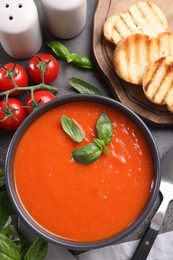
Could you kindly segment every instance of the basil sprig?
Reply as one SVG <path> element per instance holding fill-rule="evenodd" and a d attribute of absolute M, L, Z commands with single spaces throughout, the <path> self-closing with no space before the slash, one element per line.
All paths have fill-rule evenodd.
<path fill-rule="evenodd" d="M 49 46 L 52 50 L 59 58 L 64 59 L 65 59 L 67 63 L 72 63 L 77 66 L 81 68 L 89 69 L 93 69 L 93 64 L 90 58 L 86 57 L 87 56 L 82 56 L 75 53 L 70 53 L 69 49 L 63 44 L 61 42 L 57 41 L 52 41 L 48 43 L 47 42 L 48 48 Z"/>
<path fill-rule="evenodd" d="M 12 206 L 9 201 L 7 193 L 5 189 L 4 171 L 4 167 L 1 170 L 0 168 L 0 202 L 0 259 L 9 260 L 44 260 L 47 253 L 48 247 L 48 242 L 42 239 L 43 238 L 37 238 L 30 246 L 30 244 L 24 236 L 24 235 L 19 232 L 13 224 L 13 220 L 11 216 L 12 214 L 14 219 L 16 216 Z"/>
<path fill-rule="evenodd" d="M 84 138 L 85 137 L 83 132 L 82 131 L 72 119 L 65 115 L 62 115 L 61 120 L 61 124 L 63 129 L 71 138 L 73 140 L 77 142 L 81 142 Z"/>
<path fill-rule="evenodd" d="M 78 149 L 72 152 L 72 156 L 74 160 L 82 164 L 88 164 L 92 163 L 98 159 L 102 153 L 102 151 L 99 146 L 95 143 L 89 143 L 89 144 Z"/>
<path fill-rule="evenodd" d="M 46 241 L 39 237 L 39 239 L 38 237 L 30 247 L 24 257 L 24 260 L 43 260 L 45 257 L 47 253 L 48 247 L 48 243 Z"/>
<path fill-rule="evenodd" d="M 113 130 L 112 123 L 106 113 L 104 113 L 106 112 L 102 113 L 97 122 L 96 126 L 98 137 L 98 138 L 104 141 L 105 145 L 106 145 L 111 141 L 113 133 Z"/>
<path fill-rule="evenodd" d="M 94 138 L 92 143 L 89 143 L 89 144 L 78 149 L 72 152 L 72 158 L 79 163 L 84 164 L 90 164 L 94 162 L 100 157 L 103 152 L 107 153 L 111 153 L 108 149 L 106 145 L 110 142 L 113 136 L 113 126 L 111 121 L 105 112 L 103 112 L 99 118 L 96 125 L 97 134 L 98 138 Z"/>
<path fill-rule="evenodd" d="M 21 254 L 20 249 L 14 242 L 5 235 L 1 233 L 0 234 L 0 259 L 15 260 L 21 260 L 22 258 Z"/>
<path fill-rule="evenodd" d="M 101 93 L 96 87 L 81 79 L 74 77 L 73 77 L 68 80 L 68 81 L 72 87 L 78 91 L 79 92 L 83 94 L 92 94 L 101 95 Z"/>

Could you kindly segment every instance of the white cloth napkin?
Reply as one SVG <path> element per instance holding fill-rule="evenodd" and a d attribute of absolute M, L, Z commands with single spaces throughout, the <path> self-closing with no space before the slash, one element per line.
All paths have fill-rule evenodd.
<path fill-rule="evenodd" d="M 139 242 L 139 240 L 135 240 L 135 241 L 126 242 L 119 244 L 102 248 L 93 250 L 80 254 L 75 257 L 79 260 L 130 260 Z M 162 234 L 159 234 L 157 237 L 148 257 L 147 260 L 173 260 L 173 231 Z"/>
<path fill-rule="evenodd" d="M 45 258 L 45 260 L 76 260 L 76 259 L 67 249 L 51 244 L 49 244 L 48 247 L 48 252 Z"/>

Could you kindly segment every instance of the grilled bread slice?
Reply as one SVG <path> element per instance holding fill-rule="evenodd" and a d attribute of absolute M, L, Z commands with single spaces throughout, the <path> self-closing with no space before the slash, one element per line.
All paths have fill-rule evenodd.
<path fill-rule="evenodd" d="M 169 110 L 173 113 L 173 56 L 166 56 L 168 57 L 163 57 L 153 62 L 151 62 L 147 68 L 143 78 L 143 82 L 142 87 L 143 85 L 143 90 L 147 98 L 152 102 L 156 104 L 162 105 L 166 104 Z"/>
<path fill-rule="evenodd" d="M 151 38 L 149 36 L 142 34 L 133 34 L 122 39 L 117 45 L 114 51 L 113 58 L 113 62 L 115 70 L 118 76 L 124 80 L 133 84 L 142 85 L 142 81 L 146 68 L 149 64 L 149 63 L 158 59 L 165 56 L 173 56 L 173 33 L 167 32 L 162 32 L 157 37 Z"/>
<path fill-rule="evenodd" d="M 168 30 L 168 23 L 167 19 L 161 10 L 158 6 L 152 3 L 148 2 L 138 2 L 132 5 L 131 5 L 129 9 L 124 13 L 120 13 L 113 15 L 106 20 L 104 24 L 103 31 L 103 33 L 106 39 L 110 42 L 114 44 L 116 44 L 123 38 L 131 34 L 138 33 L 140 33 L 148 35 L 151 37 L 155 37 L 158 33 L 164 32 Z"/>

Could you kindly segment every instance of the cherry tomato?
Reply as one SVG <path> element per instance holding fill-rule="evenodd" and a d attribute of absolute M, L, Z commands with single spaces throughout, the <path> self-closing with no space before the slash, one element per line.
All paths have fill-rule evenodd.
<path fill-rule="evenodd" d="M 57 77 L 59 73 L 59 64 L 55 58 L 50 54 L 42 53 L 41 53 L 32 57 L 29 62 L 28 67 L 28 71 L 29 75 L 32 79 L 34 82 L 38 83 L 38 84 L 42 82 L 42 71 L 44 74 L 44 81 L 47 85 L 48 84 L 54 81 Z"/>
<path fill-rule="evenodd" d="M 0 70 L 0 91 L 6 91 L 14 88 L 14 84 L 12 80 L 12 76 L 18 87 L 24 87 L 28 85 L 28 76 L 26 71 L 21 65 L 13 63 L 8 63 L 1 67 Z M 12 92 L 11 96 L 19 95 L 21 92 L 22 91 L 17 91 L 13 93 Z"/>
<path fill-rule="evenodd" d="M 32 100 L 31 96 L 28 96 L 26 100 L 26 113 L 29 114 L 35 109 L 40 106 L 46 103 L 51 100 L 55 99 L 56 97 L 55 95 L 48 91 L 44 90 L 39 90 L 34 92 L 34 100 Z"/>
<path fill-rule="evenodd" d="M 26 112 L 24 106 L 23 108 L 23 103 L 19 100 L 15 98 L 8 98 L 8 106 L 6 106 L 6 102 L 5 99 L 1 100 L 0 103 L 0 128 L 11 131 L 14 130 L 16 130 L 21 123 L 22 123 L 26 116 Z M 3 119 L 6 117 L 7 117 L 5 120 Z M 2 121 L 3 120 L 5 121 Z"/>

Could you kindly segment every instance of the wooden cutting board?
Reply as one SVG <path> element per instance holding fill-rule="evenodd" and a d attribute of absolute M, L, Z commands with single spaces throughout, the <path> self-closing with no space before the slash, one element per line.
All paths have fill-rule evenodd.
<path fill-rule="evenodd" d="M 124 105 L 129 108 L 136 113 L 148 123 L 157 126 L 173 126 L 173 114 L 168 111 L 166 106 L 155 105 L 146 98 L 143 92 L 142 87 L 127 83 L 119 78 L 114 71 L 112 63 L 112 59 L 113 51 L 115 47 L 104 39 L 103 32 L 103 26 L 106 18 L 112 15 L 120 12 L 124 12 L 128 9 L 130 5 L 139 1 L 129 0 L 98 0 L 98 2 L 94 17 L 93 34 L 93 49 L 94 55 L 98 68 L 111 89 L 115 99 L 117 99 Z M 152 0 L 151 2 L 159 6 L 167 18 L 169 25 L 169 31 L 173 32 L 173 0 Z"/>

